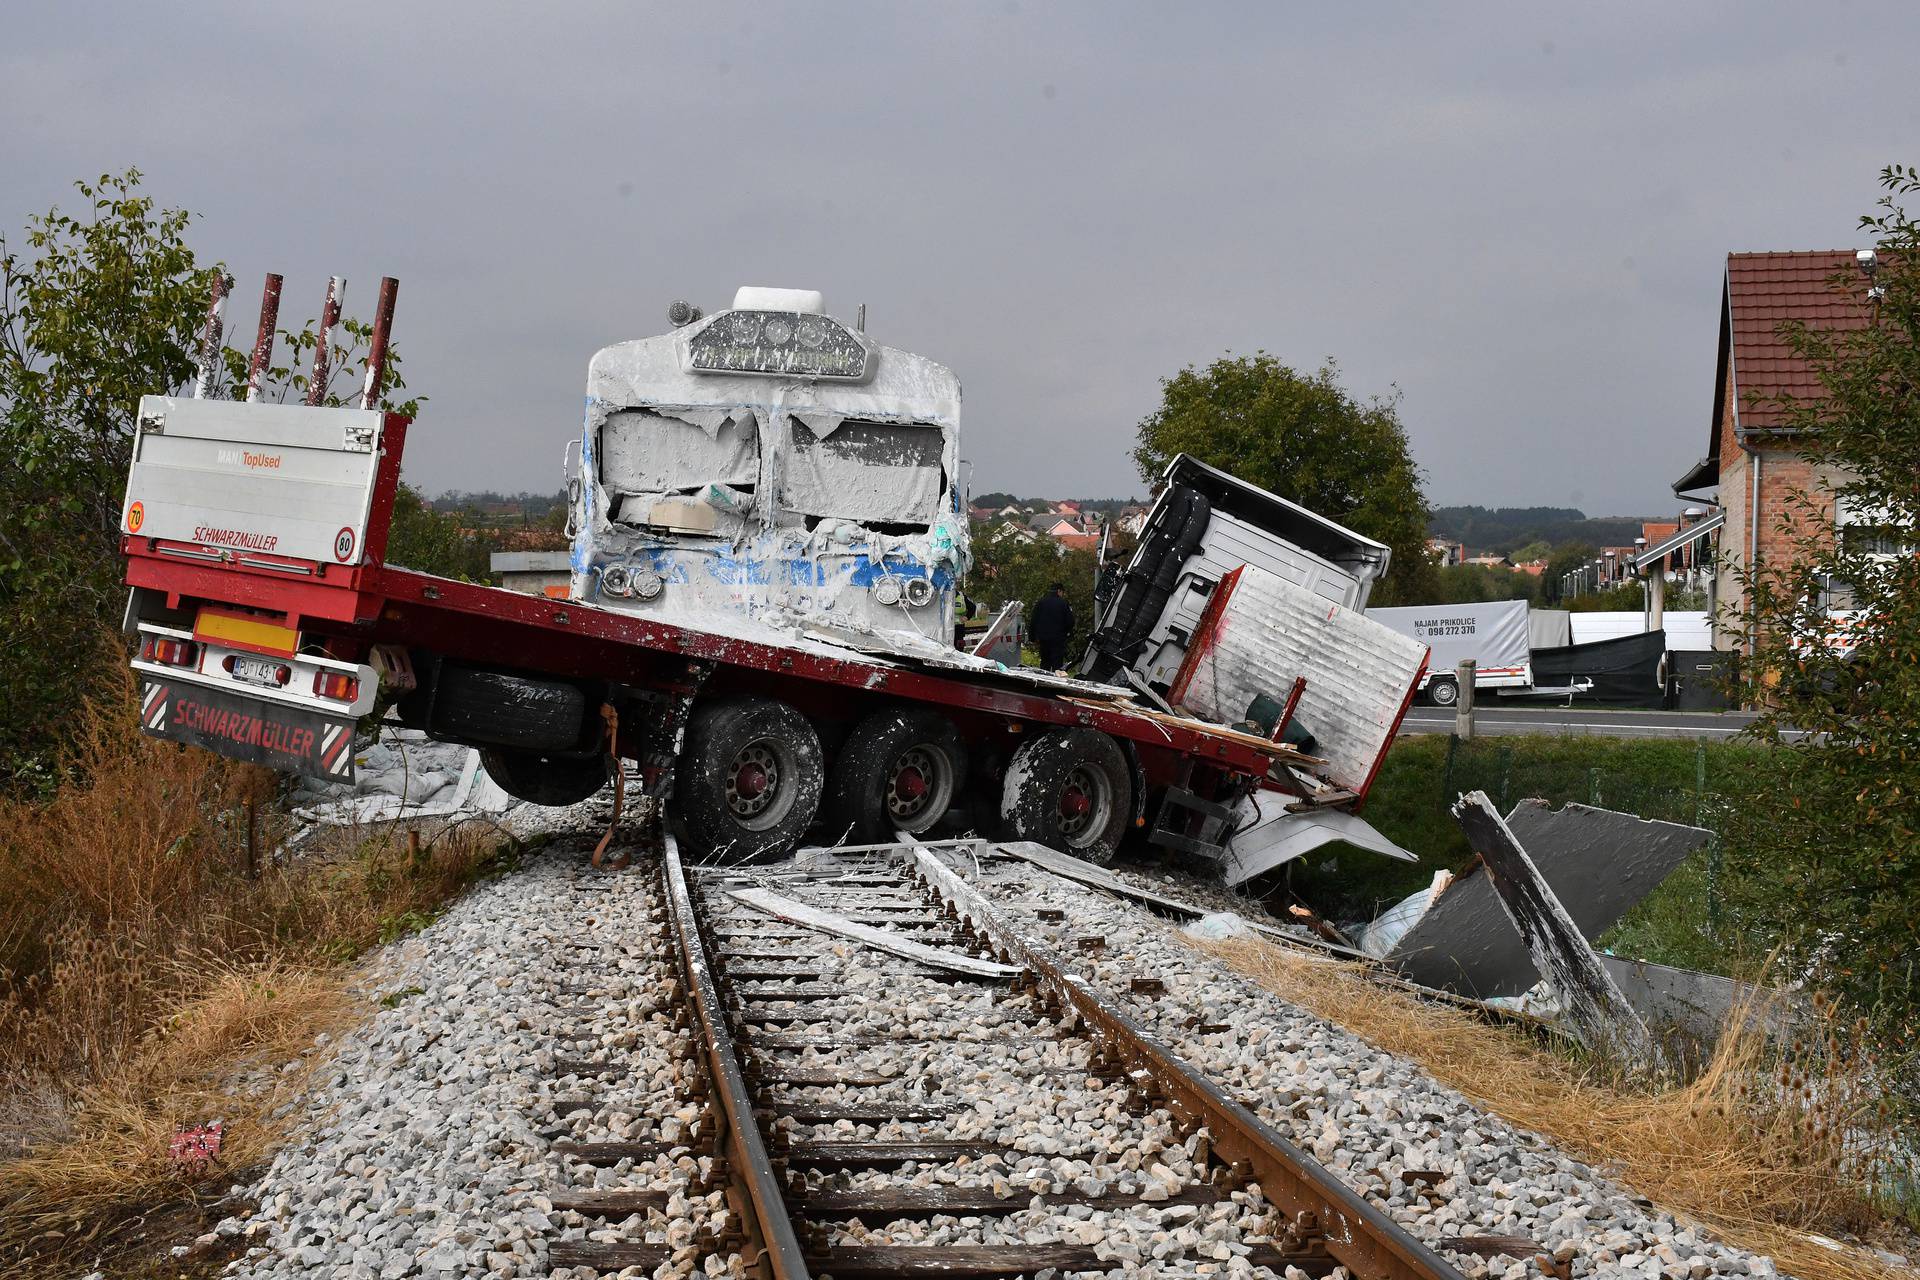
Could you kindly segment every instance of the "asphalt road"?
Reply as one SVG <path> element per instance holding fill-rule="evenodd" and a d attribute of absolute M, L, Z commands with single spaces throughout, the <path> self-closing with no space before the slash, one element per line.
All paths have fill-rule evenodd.
<path fill-rule="evenodd" d="M 1755 719 L 1755 713 L 1734 711 L 1718 712 L 1673 712 L 1601 709 L 1586 707 L 1488 706 L 1483 703 L 1475 711 L 1475 733 L 1480 736 L 1533 734 L 1725 739 L 1739 732 Z M 1415 704 L 1408 712 L 1399 731 L 1404 735 L 1452 732 L 1455 720 L 1454 709 Z"/>

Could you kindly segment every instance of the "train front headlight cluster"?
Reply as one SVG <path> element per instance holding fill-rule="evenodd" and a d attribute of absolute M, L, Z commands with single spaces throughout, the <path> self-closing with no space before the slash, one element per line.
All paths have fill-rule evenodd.
<path fill-rule="evenodd" d="M 731 373 L 818 378 L 828 380 L 863 381 L 872 373 L 872 345 L 858 332 L 824 315 L 781 311 L 739 310 L 721 313 L 689 339 L 685 348 L 687 367 L 695 373 Z"/>
<path fill-rule="evenodd" d="M 658 597 L 664 588 L 664 579 L 651 567 L 643 565 L 609 564 L 602 569 L 600 575 L 600 588 L 603 593 L 610 596 L 648 600 Z"/>
<path fill-rule="evenodd" d="M 927 578 L 912 577 L 906 578 L 894 575 L 886 575 L 875 581 L 871 589 L 875 601 L 882 606 L 891 607 L 903 602 L 910 607 L 923 607 L 933 600 L 935 593 L 933 583 Z"/>

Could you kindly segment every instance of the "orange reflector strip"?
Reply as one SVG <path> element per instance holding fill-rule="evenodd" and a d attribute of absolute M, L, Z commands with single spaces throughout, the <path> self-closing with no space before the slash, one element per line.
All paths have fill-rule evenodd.
<path fill-rule="evenodd" d="M 299 633 L 293 628 L 257 617 L 221 612 L 203 608 L 196 617 L 195 634 L 197 639 L 227 644 L 253 651 L 291 657 L 297 653 Z"/>

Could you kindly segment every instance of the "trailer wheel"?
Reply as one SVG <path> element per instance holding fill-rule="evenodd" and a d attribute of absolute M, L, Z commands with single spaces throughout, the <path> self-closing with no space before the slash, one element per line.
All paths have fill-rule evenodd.
<path fill-rule="evenodd" d="M 897 708 L 874 713 L 855 724 L 840 748 L 830 773 L 827 824 L 836 839 L 845 831 L 852 842 L 877 842 L 891 839 L 897 830 L 919 835 L 943 817 L 964 788 L 968 760 L 957 730 L 945 716 L 927 709 Z"/>
<path fill-rule="evenodd" d="M 433 734 L 453 740 L 492 743 L 533 753 L 572 750 L 588 741 L 591 706 L 584 691 L 574 684 L 449 664 L 443 668 L 432 702 L 432 721 L 427 727 Z"/>
<path fill-rule="evenodd" d="M 717 701 L 695 710 L 676 769 L 675 814 L 689 855 L 696 860 L 744 861 L 785 854 L 796 845 L 817 812 L 824 775 L 822 744 L 810 722 L 794 708 L 776 700 L 749 697 Z"/>
<path fill-rule="evenodd" d="M 1433 680 L 1429 685 L 1427 692 L 1430 700 L 1435 706 L 1446 707 L 1454 706 L 1459 701 L 1459 691 L 1456 681 L 1452 676 Z"/>
<path fill-rule="evenodd" d="M 481 762 L 487 773 L 504 791 L 523 801 L 550 807 L 570 806 L 590 798 L 604 787 L 609 777 L 607 759 L 603 756 L 547 756 L 532 752 L 491 748 L 481 750 Z"/>
<path fill-rule="evenodd" d="M 1001 816 L 1015 838 L 1032 840 L 1103 866 L 1114 858 L 1131 814 L 1132 779 L 1125 757 L 1113 739 L 1097 730 L 1074 728 L 1053 730 L 1020 746 L 1008 764 L 1002 789 Z"/>

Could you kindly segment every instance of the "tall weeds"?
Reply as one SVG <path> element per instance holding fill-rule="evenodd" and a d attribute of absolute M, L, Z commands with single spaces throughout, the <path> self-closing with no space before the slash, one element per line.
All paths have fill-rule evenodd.
<path fill-rule="evenodd" d="M 289 829 L 271 805 L 274 775 L 140 734 L 130 687 L 123 698 L 82 709 L 68 782 L 44 802 L 0 801 L 0 1274 L 59 1269 L 75 1256 L 63 1242 L 92 1233 L 134 1205 L 193 1192 L 167 1155 L 175 1125 L 226 1120 L 225 1168 L 260 1157 L 275 1139 L 273 1116 L 298 1080 L 277 1069 L 354 1007 L 344 960 L 421 922 L 473 879 L 500 864 L 500 841 L 492 831 L 453 830 L 411 848 L 403 832 L 341 832 L 303 848 L 299 859 L 272 856 Z"/>
<path fill-rule="evenodd" d="M 1888 1226 L 1882 1158 L 1897 1135 L 1875 1083 L 1879 1074 L 1864 1026 L 1845 1021 L 1823 1000 L 1785 1044 L 1769 1040 L 1766 1028 L 1782 1021 L 1757 1008 L 1737 1009 L 1703 1067 L 1687 1082 L 1644 1090 L 1606 1077 L 1596 1067 L 1547 1050 L 1519 1030 L 1490 1027 L 1464 1010 L 1430 1003 L 1370 981 L 1354 967 L 1261 942 L 1235 941 L 1208 948 L 1264 986 L 1387 1051 L 1411 1059 L 1494 1114 L 1551 1138 L 1670 1210 L 1694 1216 L 1730 1242 L 1774 1256 L 1784 1270 L 1808 1280 L 1873 1280 L 1898 1274 L 1860 1249 L 1829 1250 L 1808 1236 L 1871 1234 Z"/>

